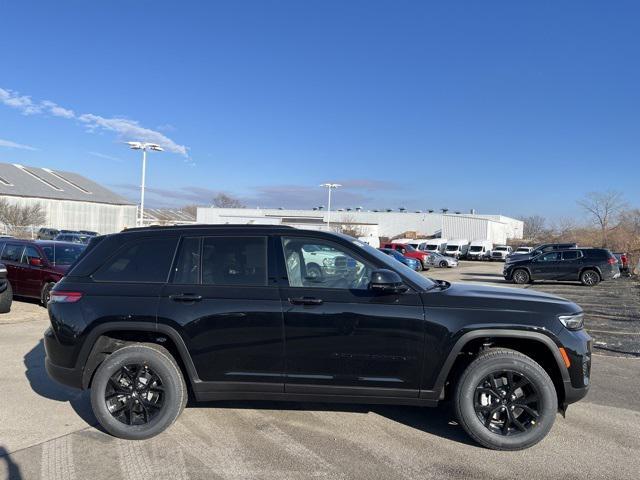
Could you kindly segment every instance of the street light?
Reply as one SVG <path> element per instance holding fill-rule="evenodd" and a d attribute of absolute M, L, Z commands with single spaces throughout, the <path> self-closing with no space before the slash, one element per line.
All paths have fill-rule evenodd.
<path fill-rule="evenodd" d="M 336 189 L 342 186 L 341 184 L 333 183 L 325 183 L 320 185 L 320 186 L 328 189 L 328 197 L 327 218 L 327 227 L 330 227 L 331 205 L 331 193 L 333 189 Z"/>
<path fill-rule="evenodd" d="M 147 150 L 159 151 L 160 152 L 164 150 L 157 144 L 141 142 L 130 141 L 125 143 L 127 143 L 131 149 L 143 151 L 142 171 L 141 196 L 139 217 L 137 221 L 138 226 L 144 226 L 143 222 L 144 206 L 145 183 L 146 171 L 146 154 Z"/>

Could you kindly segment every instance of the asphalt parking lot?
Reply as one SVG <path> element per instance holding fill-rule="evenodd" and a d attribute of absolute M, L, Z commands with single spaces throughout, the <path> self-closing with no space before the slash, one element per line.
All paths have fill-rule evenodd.
<path fill-rule="evenodd" d="M 118 440 L 96 429 L 87 394 L 63 387 L 49 380 L 43 367 L 44 353 L 40 339 L 48 321 L 45 310 L 34 302 L 16 301 L 11 313 L 0 316 L 0 478 L 23 479 L 118 479 L 307 478 L 407 479 L 452 478 L 638 478 L 640 459 L 640 360 L 629 354 L 625 357 L 611 350 L 638 352 L 640 312 L 637 282 L 625 279 L 616 284 L 603 284 L 591 289 L 574 284 L 535 284 L 532 288 L 562 295 L 580 303 L 587 313 L 587 326 L 606 349 L 594 356 L 592 389 L 586 399 L 570 407 L 566 418 L 558 416 L 553 430 L 541 444 L 521 452 L 496 452 L 474 445 L 455 422 L 450 408 L 374 407 L 298 403 L 232 402 L 190 405 L 170 430 L 151 440 L 136 442 Z M 428 273 L 436 278 L 504 284 L 499 274 L 503 264 L 463 262 L 458 270 L 435 269 Z"/>

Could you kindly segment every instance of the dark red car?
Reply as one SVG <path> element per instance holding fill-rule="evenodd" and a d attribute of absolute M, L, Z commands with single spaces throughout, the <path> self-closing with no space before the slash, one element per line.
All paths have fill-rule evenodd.
<path fill-rule="evenodd" d="M 419 261 L 420 265 L 419 270 L 429 270 L 429 264 L 428 260 L 429 256 L 429 252 L 418 250 L 408 244 L 400 243 L 384 243 L 381 248 L 393 249 L 399 252 L 406 257 L 415 259 Z"/>
<path fill-rule="evenodd" d="M 60 280 L 86 247 L 86 245 L 74 243 L 40 240 L 1 239 L 0 244 L 0 262 L 7 267 L 7 277 L 13 291 L 13 295 L 26 297 L 37 298 L 46 306 L 49 300 L 49 292 L 56 282 Z"/>

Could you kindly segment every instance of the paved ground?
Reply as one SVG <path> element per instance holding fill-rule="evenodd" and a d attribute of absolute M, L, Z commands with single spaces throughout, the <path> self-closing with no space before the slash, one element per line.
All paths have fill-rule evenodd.
<path fill-rule="evenodd" d="M 468 439 L 447 408 L 427 409 L 404 407 L 358 407 L 300 403 L 230 402 L 190 406 L 167 433 L 142 443 L 117 440 L 96 429 L 87 396 L 49 381 L 43 367 L 44 353 L 39 339 L 47 325 L 46 311 L 34 303 L 14 302 L 12 313 L 0 316 L 0 479 L 103 479 L 270 478 L 420 479 L 437 478 L 594 478 L 637 479 L 640 465 L 640 359 L 595 355 L 592 390 L 586 399 L 570 408 L 566 420 L 559 416 L 551 433 L 541 444 L 523 452 L 493 452 L 477 446 Z M 499 265 L 470 264 L 456 271 L 431 271 L 431 275 L 447 279 L 469 273 L 472 278 L 495 272 Z"/>

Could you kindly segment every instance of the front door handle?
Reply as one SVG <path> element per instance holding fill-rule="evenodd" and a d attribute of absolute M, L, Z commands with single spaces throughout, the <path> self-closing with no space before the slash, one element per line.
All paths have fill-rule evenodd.
<path fill-rule="evenodd" d="M 293 304 L 294 305 L 319 305 L 323 303 L 323 300 L 319 298 L 309 297 L 299 297 L 295 298 L 288 298 L 289 303 Z"/>
<path fill-rule="evenodd" d="M 177 294 L 173 295 L 170 295 L 169 298 L 174 301 L 179 302 L 196 302 L 202 300 L 203 297 L 201 295 L 191 294 Z"/>

